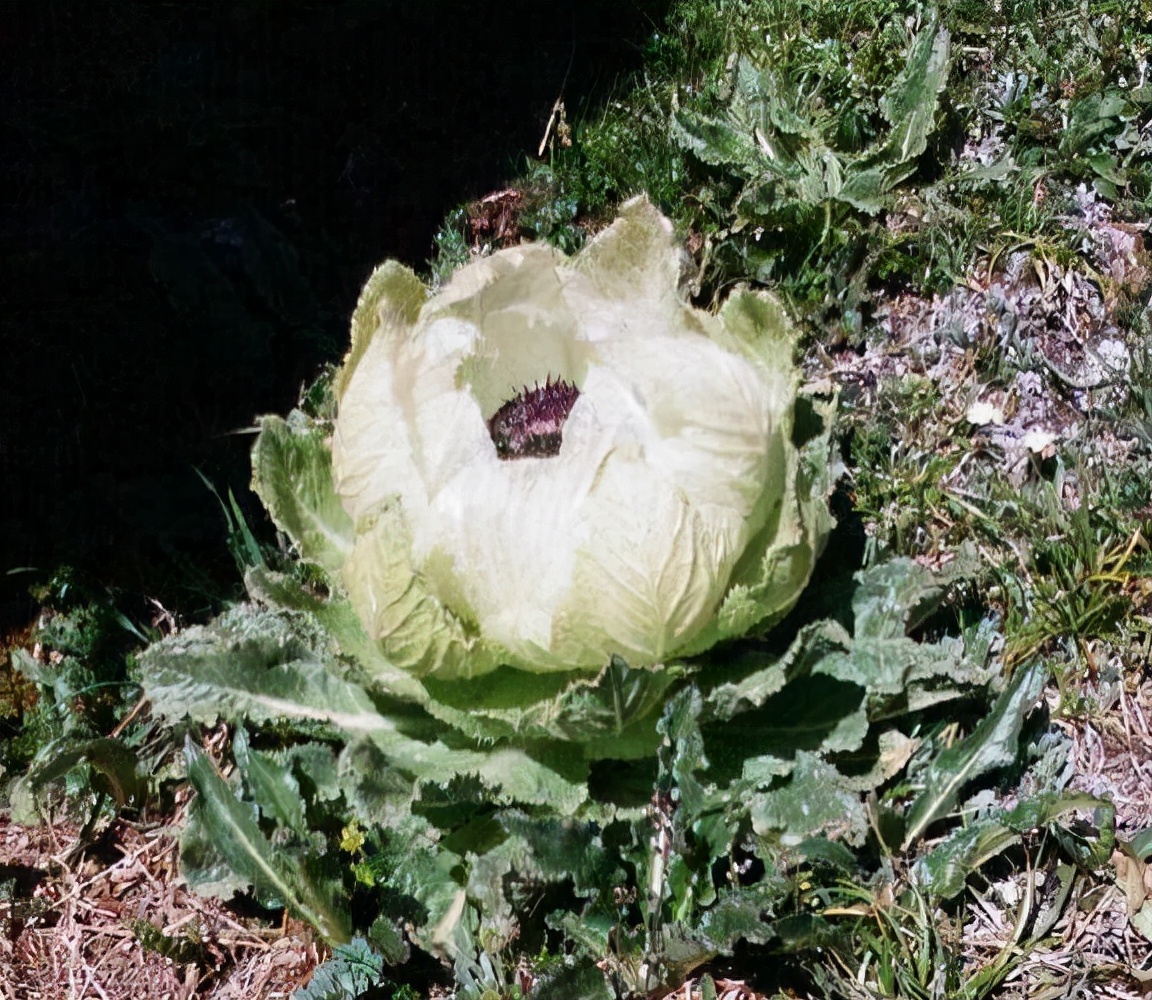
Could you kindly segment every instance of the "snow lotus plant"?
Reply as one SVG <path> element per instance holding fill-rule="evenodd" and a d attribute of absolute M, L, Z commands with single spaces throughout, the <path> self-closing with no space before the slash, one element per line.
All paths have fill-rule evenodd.
<path fill-rule="evenodd" d="M 198 724 L 231 723 L 233 772 L 225 779 L 190 738 L 186 771 L 197 792 L 180 844 L 186 879 L 201 891 L 225 895 L 248 886 L 265 905 L 285 905 L 337 942 L 350 936 L 349 892 L 379 890 L 372 945 L 398 962 L 410 943 L 461 961 L 483 941 L 510 941 L 519 922 L 531 921 L 518 886 L 566 886 L 577 899 L 547 924 L 583 952 L 594 989 L 557 988 L 556 996 L 604 996 L 599 960 L 622 941 L 619 975 L 650 993 L 649 940 L 632 923 L 614 936 L 614 920 L 666 926 L 685 969 L 746 939 L 767 940 L 781 882 L 714 883 L 715 863 L 733 853 L 828 836 L 859 844 L 868 826 L 859 794 L 892 779 L 919 744 L 897 722 L 985 681 L 984 657 L 958 638 L 932 647 L 911 639 L 912 610 L 936 607 L 943 586 L 915 563 L 880 565 L 859 576 L 837 619 L 801 624 L 790 646 L 733 640 L 765 632 L 794 606 L 830 530 L 828 408 L 798 393 L 792 327 L 771 295 L 736 289 L 716 314 L 692 308 L 680 293 L 681 259 L 668 222 L 642 198 L 571 259 L 543 245 L 522 245 L 473 262 L 433 294 L 406 267 L 387 262 L 370 277 L 353 318 L 352 346 L 344 366 L 287 418 L 264 417 L 254 451 L 254 486 L 295 551 L 272 566 L 255 558 L 245 578 L 251 598 L 211 623 L 174 633 L 139 656 L 141 677 L 155 716 Z M 921 829 L 954 803 L 949 783 L 916 813 Z M 640 908 L 620 911 L 619 889 Z M 348 867 L 368 839 L 354 880 Z"/>
<path fill-rule="evenodd" d="M 804 455 L 794 442 L 797 389 L 792 330 L 779 303 L 766 294 L 737 290 L 716 316 L 688 306 L 678 288 L 681 260 L 669 224 L 644 198 L 627 203 L 620 218 L 571 259 L 543 244 L 522 245 L 476 260 L 432 296 L 409 269 L 388 261 L 369 278 L 354 316 L 352 349 L 334 384 L 337 408 L 331 440 L 332 494 L 322 469 L 311 470 L 302 490 L 280 459 L 279 438 L 302 430 L 267 418 L 256 454 L 256 486 L 282 530 L 347 593 L 364 630 L 389 662 L 414 676 L 449 681 L 508 667 L 528 673 L 598 674 L 616 657 L 633 667 L 656 669 L 777 621 L 797 601 L 830 526 L 824 492 L 822 441 Z"/>

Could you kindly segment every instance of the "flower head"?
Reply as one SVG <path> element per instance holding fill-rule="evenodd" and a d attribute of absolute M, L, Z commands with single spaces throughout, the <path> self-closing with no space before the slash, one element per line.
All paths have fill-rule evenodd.
<path fill-rule="evenodd" d="M 336 383 L 339 410 L 332 444 L 336 489 L 354 527 L 354 542 L 341 574 L 358 616 L 392 661 L 414 672 L 448 677 L 478 674 L 505 663 L 530 671 L 599 670 L 614 654 L 639 667 L 690 654 L 779 617 L 790 608 L 806 582 L 829 525 L 819 472 L 792 443 L 797 394 L 791 329 L 779 304 L 767 295 L 739 290 L 716 316 L 690 307 L 678 292 L 680 261 L 669 223 L 642 197 L 572 259 L 540 243 L 518 246 L 468 264 L 431 297 L 411 271 L 390 261 L 370 277 L 353 320 L 353 346 Z"/>

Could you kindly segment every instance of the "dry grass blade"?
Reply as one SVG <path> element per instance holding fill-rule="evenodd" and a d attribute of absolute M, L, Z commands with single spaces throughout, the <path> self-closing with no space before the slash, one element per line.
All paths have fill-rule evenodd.
<path fill-rule="evenodd" d="M 311 930 L 292 920 L 275 929 L 235 918 L 219 901 L 200 897 L 189 891 L 178 874 L 175 841 L 163 830 L 141 831 L 123 822 L 114 825 L 102 846 L 102 856 L 91 855 L 72 865 L 63 862 L 75 844 L 77 831 L 71 826 L 23 827 L 0 818 L 0 882 L 8 886 L 0 905 L 0 1000 L 132 1000 L 209 998 L 213 1000 L 288 997 L 308 980 L 322 956 Z"/>

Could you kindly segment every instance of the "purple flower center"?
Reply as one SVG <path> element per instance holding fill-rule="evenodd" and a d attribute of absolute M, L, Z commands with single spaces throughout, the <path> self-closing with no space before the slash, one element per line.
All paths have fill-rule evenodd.
<path fill-rule="evenodd" d="M 580 392 L 574 385 L 561 379 L 553 380 L 549 376 L 544 386 L 537 384 L 531 389 L 525 386 L 519 394 L 502 405 L 488 422 L 489 433 L 496 447 L 498 458 L 513 459 L 529 457 L 549 457 L 557 455 L 561 447 L 563 426 Z"/>

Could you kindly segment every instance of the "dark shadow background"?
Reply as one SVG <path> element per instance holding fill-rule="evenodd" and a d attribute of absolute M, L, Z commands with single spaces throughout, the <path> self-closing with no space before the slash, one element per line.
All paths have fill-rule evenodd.
<path fill-rule="evenodd" d="M 193 617 L 239 582 L 225 545 L 223 513 L 194 470 L 237 495 L 251 520 L 262 521 L 259 505 L 247 491 L 249 437 L 238 433 L 261 412 L 286 412 L 325 362 L 340 360 L 359 287 L 375 263 L 394 256 L 419 269 L 432 254 L 432 235 L 450 207 L 502 186 L 535 150 L 561 90 L 571 114 L 595 107 L 641 60 L 643 48 L 665 16 L 669 0 L 374 0 L 102 3 L 10 0 L 0 5 L 0 101 L 0 358 L 0 625 L 20 625 L 34 609 L 26 590 L 66 562 L 113 587 L 171 602 Z"/>

